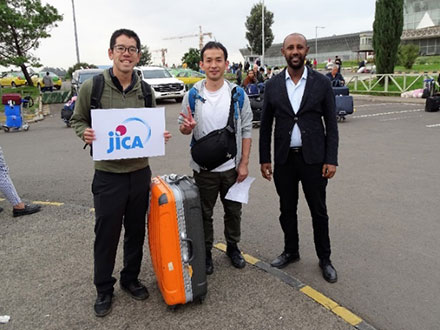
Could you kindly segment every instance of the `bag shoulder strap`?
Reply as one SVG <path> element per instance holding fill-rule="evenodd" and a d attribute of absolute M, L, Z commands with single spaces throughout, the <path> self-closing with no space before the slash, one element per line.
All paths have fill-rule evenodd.
<path fill-rule="evenodd" d="M 235 133 L 234 117 L 234 115 L 237 120 L 238 113 L 237 108 L 238 98 L 237 87 L 234 87 L 231 93 L 231 97 L 230 108 L 227 125 L 227 127 L 230 127 Z"/>
<path fill-rule="evenodd" d="M 143 80 L 141 80 L 141 85 L 142 93 L 144 100 L 145 107 L 150 108 L 148 107 L 152 107 L 152 93 L 151 86 Z"/>
<path fill-rule="evenodd" d="M 239 110 L 241 111 L 243 107 L 244 103 L 244 98 L 245 92 L 243 88 L 239 86 L 236 86 L 233 90 L 232 96 L 233 94 L 234 98 L 234 101 L 239 103 Z M 235 89 L 235 94 L 234 92 Z"/>
<path fill-rule="evenodd" d="M 93 83 L 91 97 L 91 109 L 98 109 L 102 108 L 101 99 L 104 87 L 104 77 L 102 73 L 101 74 L 95 75 L 93 78 Z"/>
<path fill-rule="evenodd" d="M 192 87 L 189 92 L 188 95 L 188 100 L 192 115 L 194 115 L 195 109 L 195 103 L 197 99 L 201 101 L 203 103 L 205 103 L 206 100 L 199 94 L 197 89 L 194 87 Z"/>

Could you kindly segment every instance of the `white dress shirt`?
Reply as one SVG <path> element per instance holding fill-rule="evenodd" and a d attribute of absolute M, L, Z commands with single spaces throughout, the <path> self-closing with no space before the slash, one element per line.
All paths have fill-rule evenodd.
<path fill-rule="evenodd" d="M 308 68 L 304 67 L 304 71 L 300 79 L 297 84 L 293 82 L 289 74 L 287 68 L 285 74 L 286 86 L 289 100 L 295 114 L 297 113 L 300 107 L 304 92 L 307 78 L 307 69 Z M 297 124 L 295 123 L 291 136 L 290 147 L 301 147 L 302 143 L 300 130 Z"/>

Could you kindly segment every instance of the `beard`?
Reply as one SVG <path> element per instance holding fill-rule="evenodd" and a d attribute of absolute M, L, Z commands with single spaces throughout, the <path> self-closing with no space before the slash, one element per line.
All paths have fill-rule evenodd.
<path fill-rule="evenodd" d="M 288 57 L 287 56 L 285 57 L 287 65 L 292 69 L 296 70 L 300 69 L 304 66 L 304 62 L 305 58 L 300 56 L 296 57 L 300 60 L 299 61 L 298 63 L 292 63 L 292 59 L 294 58 Z"/>

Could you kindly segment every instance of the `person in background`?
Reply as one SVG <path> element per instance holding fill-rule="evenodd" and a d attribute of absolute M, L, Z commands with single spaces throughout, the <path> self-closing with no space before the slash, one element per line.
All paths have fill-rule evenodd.
<path fill-rule="evenodd" d="M 343 77 L 338 71 L 338 65 L 334 64 L 332 68 L 331 72 L 327 73 L 326 76 L 326 77 L 330 79 L 331 82 L 333 87 L 341 87 L 345 85 L 345 81 Z"/>
<path fill-rule="evenodd" d="M 342 60 L 337 56 L 335 56 L 335 60 L 334 62 L 337 66 L 338 64 L 338 72 L 339 74 L 342 67 Z"/>
<path fill-rule="evenodd" d="M 246 88 L 249 84 L 256 84 L 258 82 L 255 76 L 255 74 L 254 70 L 249 70 L 245 79 L 242 86 Z"/>
<path fill-rule="evenodd" d="M 53 82 L 49 72 L 46 72 L 46 74 L 43 78 L 43 83 L 44 87 L 41 88 L 41 92 L 48 91 L 52 92 L 53 88 Z"/>
<path fill-rule="evenodd" d="M 272 78 L 273 73 L 271 68 L 269 67 L 268 66 L 267 71 L 265 76 L 265 80 L 267 80 L 271 78 Z"/>
<path fill-rule="evenodd" d="M 236 78 L 236 82 L 238 86 L 241 86 L 242 82 L 242 74 L 241 65 L 239 65 L 238 67 L 237 65 Z"/>

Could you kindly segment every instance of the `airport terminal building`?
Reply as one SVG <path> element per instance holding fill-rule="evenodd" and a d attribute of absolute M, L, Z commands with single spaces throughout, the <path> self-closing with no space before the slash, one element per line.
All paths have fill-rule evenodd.
<path fill-rule="evenodd" d="M 401 38 L 402 43 L 412 43 L 420 46 L 420 55 L 440 55 L 440 0 L 404 0 L 404 23 L 403 32 Z M 361 32 L 307 40 L 310 47 L 308 59 L 312 60 L 316 57 L 319 63 L 325 62 L 329 59 L 334 60 L 335 56 L 340 57 L 343 61 L 350 60 L 355 60 L 359 61 L 373 55 L 372 39 L 374 34 L 371 30 Z M 285 66 L 285 60 L 282 56 L 280 50 L 283 44 L 279 43 L 271 46 L 265 53 L 264 64 L 270 67 L 281 66 Z M 255 59 L 260 57 L 260 55 L 251 54 L 251 51 L 245 48 L 240 51 L 245 60 L 253 63 Z"/>

